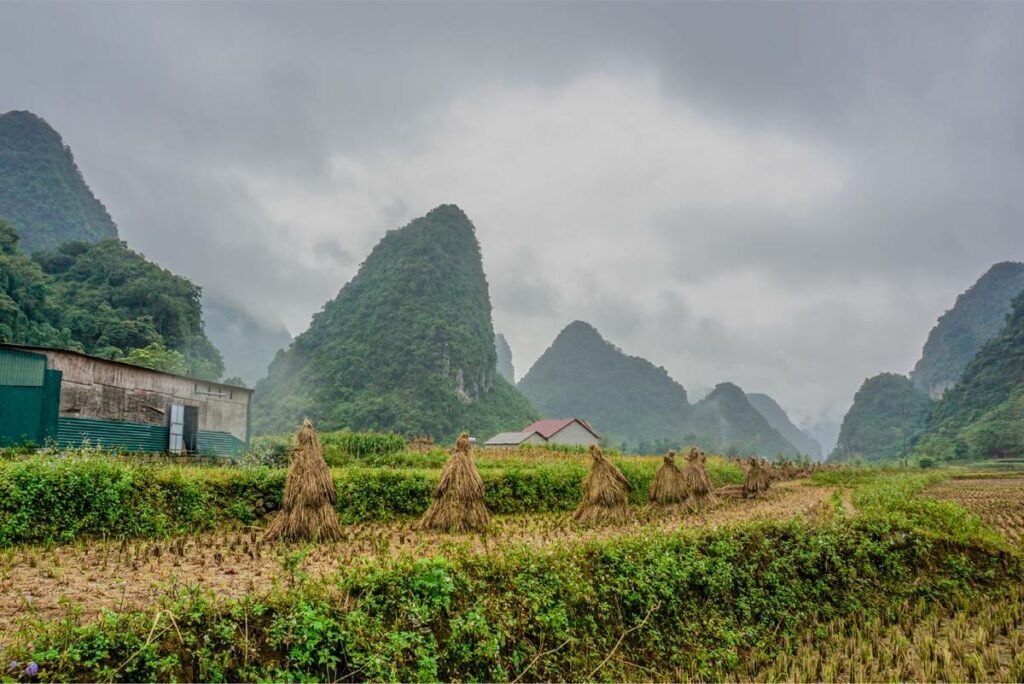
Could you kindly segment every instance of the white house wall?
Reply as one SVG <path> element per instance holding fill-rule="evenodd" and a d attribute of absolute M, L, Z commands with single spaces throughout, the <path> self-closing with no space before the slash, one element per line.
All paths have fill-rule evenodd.
<path fill-rule="evenodd" d="M 573 422 L 549 438 L 548 442 L 553 444 L 568 445 L 580 445 L 587 446 L 598 444 L 599 439 L 577 422 Z"/>

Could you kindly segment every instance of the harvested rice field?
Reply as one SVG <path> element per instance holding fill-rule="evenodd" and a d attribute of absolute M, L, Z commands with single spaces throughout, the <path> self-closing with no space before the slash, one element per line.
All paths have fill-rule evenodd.
<path fill-rule="evenodd" d="M 1024 545 L 1024 476 L 969 479 L 949 479 L 928 489 L 927 495 L 940 499 L 954 502 L 980 517 L 985 523 L 1003 533 L 1007 539 L 1018 545 Z"/>
<path fill-rule="evenodd" d="M 538 548 L 554 545 L 640 535 L 654 531 L 670 532 L 681 529 L 712 529 L 755 521 L 784 520 L 797 516 L 811 520 L 829 510 L 835 487 L 807 487 L 805 481 L 778 482 L 764 497 L 751 501 L 725 496 L 710 510 L 665 518 L 640 521 L 629 526 L 585 529 L 572 524 L 571 513 L 496 516 L 486 533 L 449 534 L 416 530 L 416 520 L 343 526 L 341 541 L 312 545 L 262 542 L 263 529 L 251 526 L 161 540 L 93 541 L 57 546 L 23 546 L 0 551 L 0 635 L 23 617 L 55 618 L 65 614 L 70 606 L 82 607 L 85 616 L 94 616 L 105 610 L 120 611 L 144 608 L 169 591 L 200 588 L 222 598 L 237 598 L 287 584 L 296 571 L 315 581 L 363 559 L 378 559 L 403 555 L 430 557 L 494 553 L 522 545 Z M 289 570 L 289 559 L 297 559 Z"/>
<path fill-rule="evenodd" d="M 614 458 L 616 496 L 583 486 L 589 463 L 581 454 L 480 453 L 472 457 L 480 473 L 489 520 L 472 532 L 425 530 L 419 517 L 446 486 L 439 454 L 397 454 L 392 465 L 347 464 L 330 469 L 341 538 L 323 542 L 266 541 L 265 534 L 282 509 L 305 505 L 284 495 L 285 472 L 276 468 L 209 469 L 116 463 L 104 458 L 0 462 L 0 484 L 14 494 L 0 511 L 0 651 L 9 667 L 0 680 L 239 681 L 288 680 L 349 681 L 471 680 L 498 681 L 628 680 L 671 681 L 1019 681 L 1024 567 L 1019 550 L 1021 490 L 1011 478 L 946 479 L 940 474 L 890 469 L 815 469 L 788 479 L 776 468 L 767 491 L 745 486 L 740 462 L 712 456 L 705 465 L 714 500 L 691 510 L 696 498 L 666 509 L 648 506 L 648 487 L 675 497 L 688 468 L 704 469 L 703 456 L 662 471 L 663 457 Z M 607 524 L 589 528 L 576 521 L 583 505 L 618 507 Z"/>

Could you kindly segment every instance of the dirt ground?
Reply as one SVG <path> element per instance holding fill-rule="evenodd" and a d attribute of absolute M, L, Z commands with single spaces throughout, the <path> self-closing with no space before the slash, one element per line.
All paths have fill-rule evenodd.
<path fill-rule="evenodd" d="M 452 535 L 414 530 L 415 521 L 346 526 L 343 541 L 307 547 L 260 542 L 261 529 L 228 530 L 170 539 L 117 542 L 94 541 L 54 547 L 26 546 L 0 551 L 0 646 L 19 619 L 29 617 L 55 618 L 65 614 L 69 606 L 79 606 L 89 618 L 106 609 L 118 611 L 147 606 L 169 591 L 196 588 L 223 597 L 237 597 L 287 583 L 292 572 L 301 572 L 310 580 L 321 578 L 361 557 L 406 554 L 421 556 L 451 554 L 457 552 L 488 553 L 517 543 L 539 546 L 642 533 L 647 529 L 713 528 L 756 520 L 787 519 L 797 515 L 812 517 L 829 508 L 833 488 L 803 486 L 801 481 L 777 482 L 763 499 L 722 498 L 712 510 L 622 527 L 586 531 L 571 526 L 571 513 L 536 515 L 495 516 L 488 534 Z"/>
<path fill-rule="evenodd" d="M 1024 478 L 1018 477 L 1004 478 L 972 479 L 959 480 L 955 479 L 946 480 L 930 488 L 926 492 L 928 496 L 952 501 L 963 506 L 980 517 L 985 523 L 1002 532 L 1011 543 L 1024 546 Z"/>

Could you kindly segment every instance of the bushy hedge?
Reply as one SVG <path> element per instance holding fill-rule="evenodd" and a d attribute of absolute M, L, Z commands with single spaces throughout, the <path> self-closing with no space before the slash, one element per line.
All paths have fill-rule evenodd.
<path fill-rule="evenodd" d="M 522 548 L 478 556 L 360 561 L 327 582 L 227 603 L 194 593 L 167 600 L 161 610 L 105 616 L 100 624 L 79 624 L 75 619 L 39 625 L 22 634 L 2 659 L 38 663 L 40 679 L 233 681 L 274 680 L 488 681 L 686 679 L 713 680 L 737 677 L 745 663 L 770 661 L 781 649 L 830 619 L 897 612 L 904 601 L 934 600 L 1023 578 L 1020 557 L 966 531 L 964 539 L 901 511 L 898 491 L 877 491 L 863 501 L 867 510 L 858 517 L 814 525 L 799 523 L 762 524 L 691 534 L 656 533 L 540 550 Z"/>
<path fill-rule="evenodd" d="M 223 521 L 250 523 L 279 508 L 286 477 L 285 469 L 260 467 L 244 468 L 185 467 L 120 461 L 113 457 L 42 457 L 0 462 L 0 546 L 29 542 L 65 542 L 84 536 L 160 536 L 208 529 Z M 421 514 L 429 505 L 440 469 L 347 467 L 331 469 L 338 492 L 338 509 L 343 522 L 386 520 Z M 480 467 L 488 509 L 497 514 L 572 510 L 578 503 L 587 469 L 583 461 L 555 461 L 521 465 L 513 461 Z M 660 459 L 616 458 L 633 487 L 630 500 L 637 505 L 645 504 L 648 489 Z M 715 485 L 735 483 L 743 476 L 736 465 L 714 462 L 707 465 Z"/>

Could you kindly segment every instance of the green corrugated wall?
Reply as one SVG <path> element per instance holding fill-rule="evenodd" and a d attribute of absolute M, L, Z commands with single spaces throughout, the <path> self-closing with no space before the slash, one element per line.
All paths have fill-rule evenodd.
<path fill-rule="evenodd" d="M 60 446 L 69 447 L 81 447 L 86 441 L 91 447 L 101 446 L 111 448 L 121 448 L 130 452 L 161 453 L 167 451 L 168 441 L 168 428 L 164 426 L 96 419 L 63 417 L 57 419 L 57 441 Z"/>
<path fill-rule="evenodd" d="M 0 446 L 17 446 L 30 443 L 39 446 L 54 435 L 60 379 L 60 372 L 55 378 L 47 374 L 45 356 L 16 350 L 0 349 Z M 52 402 L 52 406 L 45 406 L 48 401 Z"/>
<path fill-rule="evenodd" d="M 57 441 L 60 446 L 77 448 L 87 441 L 89 445 L 95 447 L 120 448 L 129 452 L 162 453 L 167 451 L 169 435 L 168 427 L 162 426 L 95 419 L 60 417 L 57 422 Z M 202 455 L 232 457 L 244 454 L 247 444 L 228 432 L 199 430 L 199 450 Z"/>

